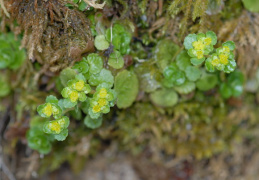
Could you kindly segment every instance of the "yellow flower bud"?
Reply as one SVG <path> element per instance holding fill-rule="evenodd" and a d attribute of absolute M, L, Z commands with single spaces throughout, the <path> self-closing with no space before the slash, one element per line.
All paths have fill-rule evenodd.
<path fill-rule="evenodd" d="M 107 100 L 102 98 L 98 100 L 98 103 L 100 107 L 102 107 L 106 105 L 107 105 Z"/>
<path fill-rule="evenodd" d="M 54 115 L 61 113 L 59 111 L 59 109 L 54 106 L 52 106 L 52 111 Z"/>
<path fill-rule="evenodd" d="M 93 110 L 94 113 L 100 112 L 101 110 L 101 109 L 99 105 L 95 105 L 92 110 Z"/>
<path fill-rule="evenodd" d="M 53 122 L 49 124 L 49 128 L 52 132 L 53 131 L 58 134 L 61 132 L 61 128 L 59 123 L 57 122 Z"/>
<path fill-rule="evenodd" d="M 220 62 L 219 59 L 216 58 L 212 60 L 211 63 L 213 66 L 217 66 Z"/>
<path fill-rule="evenodd" d="M 102 88 L 99 93 L 99 95 L 101 98 L 105 98 L 107 95 L 107 90 L 104 88 Z"/>
<path fill-rule="evenodd" d="M 69 97 L 71 101 L 72 102 L 76 102 L 78 100 L 79 96 L 78 92 L 76 91 L 72 91 L 70 95 L 69 96 Z"/>
<path fill-rule="evenodd" d="M 229 47 L 225 46 L 223 46 L 223 52 L 225 53 L 229 53 L 230 51 Z"/>
<path fill-rule="evenodd" d="M 192 44 L 195 50 L 202 50 L 206 47 L 205 46 L 201 40 L 197 40 L 199 41 L 194 41 Z"/>
<path fill-rule="evenodd" d="M 228 56 L 223 54 L 221 54 L 219 55 L 220 63 L 221 63 L 225 65 L 228 64 Z"/>
<path fill-rule="evenodd" d="M 74 89 L 76 89 L 78 91 L 82 91 L 85 85 L 84 81 L 82 80 L 80 80 L 74 84 Z"/>
<path fill-rule="evenodd" d="M 203 58 L 203 51 L 199 50 L 195 53 L 197 54 L 197 58 L 199 59 Z"/>
<path fill-rule="evenodd" d="M 210 45 L 212 41 L 212 39 L 210 38 L 205 38 L 204 43 L 206 45 Z"/>
<path fill-rule="evenodd" d="M 47 116 L 51 116 L 52 114 L 52 105 L 49 103 L 47 103 L 42 112 Z"/>

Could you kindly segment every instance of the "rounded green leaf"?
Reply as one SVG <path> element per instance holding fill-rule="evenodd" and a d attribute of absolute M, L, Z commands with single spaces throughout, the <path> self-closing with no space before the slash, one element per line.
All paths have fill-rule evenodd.
<path fill-rule="evenodd" d="M 211 60 L 213 59 L 209 58 L 207 60 L 206 58 L 205 66 L 207 71 L 212 72 L 216 71 L 215 70 L 214 66 L 211 64 Z"/>
<path fill-rule="evenodd" d="M 166 107 L 171 107 L 175 105 L 178 101 L 178 96 L 176 92 L 174 90 L 170 89 L 162 89 L 158 90 L 150 94 L 150 97 L 153 103 L 159 106 Z"/>
<path fill-rule="evenodd" d="M 178 51 L 179 50 L 179 46 L 175 44 L 172 40 L 168 39 L 164 39 L 160 41 L 159 41 L 155 49 L 155 59 L 156 63 L 159 68 L 161 72 L 167 67 L 172 60 L 172 59 Z"/>
<path fill-rule="evenodd" d="M 235 98 L 236 97 L 240 96 L 243 92 L 243 84 L 239 81 L 237 80 L 231 83 L 232 94 Z"/>
<path fill-rule="evenodd" d="M 114 83 L 114 78 L 111 72 L 112 71 L 110 71 L 106 69 L 102 69 L 100 73 L 91 75 L 89 79 L 89 81 L 88 81 L 91 86 L 96 86 L 102 83 L 105 83 L 109 85 L 109 87 L 112 87 Z"/>
<path fill-rule="evenodd" d="M 189 49 L 193 48 L 192 43 L 195 41 L 197 41 L 197 35 L 195 34 L 189 34 L 189 35 L 185 37 L 184 41 L 184 45 L 185 49 L 189 50 Z"/>
<path fill-rule="evenodd" d="M 196 66 L 197 65 L 199 65 L 203 63 L 205 59 L 205 58 L 198 59 L 196 58 L 191 58 L 191 63 Z"/>
<path fill-rule="evenodd" d="M 222 83 L 220 86 L 220 87 L 219 91 L 222 97 L 224 98 L 228 98 L 232 96 L 232 92 L 231 87 L 226 84 L 227 83 Z"/>
<path fill-rule="evenodd" d="M 223 42 L 222 46 L 227 46 L 232 52 L 235 48 L 236 47 L 234 42 L 232 41 L 228 41 L 224 43 Z"/>
<path fill-rule="evenodd" d="M 93 112 L 92 108 L 90 107 L 88 110 L 88 115 L 93 119 L 98 119 L 101 115 L 101 113 L 99 112 L 97 113 Z"/>
<path fill-rule="evenodd" d="M 111 53 L 108 61 L 108 65 L 114 68 L 115 69 L 119 69 L 123 67 L 124 65 L 124 60 L 122 56 L 119 51 L 116 51 L 116 50 L 112 53 Z"/>
<path fill-rule="evenodd" d="M 76 106 L 77 102 L 72 102 L 68 99 L 64 99 L 63 102 L 64 109 L 65 108 L 71 108 L 75 106 Z"/>
<path fill-rule="evenodd" d="M 67 85 L 67 82 L 72 79 L 74 79 L 77 73 L 76 72 L 76 71 L 70 68 L 65 68 L 67 69 L 62 70 L 59 77 L 60 77 L 61 82 L 64 87 L 68 86 Z"/>
<path fill-rule="evenodd" d="M 174 88 L 178 93 L 183 94 L 188 94 L 195 90 L 196 87 L 194 82 L 192 82 L 186 81 L 185 83 L 179 86 L 174 86 Z"/>
<path fill-rule="evenodd" d="M 122 70 L 124 71 L 119 72 L 115 78 L 115 84 L 114 82 L 115 90 L 116 94 L 117 92 L 117 106 L 120 108 L 126 108 L 132 105 L 136 98 L 138 93 L 139 87 L 137 76 L 132 72 L 126 70 Z"/>
<path fill-rule="evenodd" d="M 93 53 L 91 55 L 90 53 L 87 57 L 88 64 L 90 65 L 89 71 L 91 74 L 95 74 L 100 73 L 101 69 L 102 71 L 103 65 L 103 61 L 101 57 L 102 56 L 97 55 L 99 54 Z"/>
<path fill-rule="evenodd" d="M 185 71 L 186 68 L 191 65 L 190 58 L 190 56 L 186 53 L 188 52 L 184 50 L 182 51 L 177 55 L 176 60 L 176 64 L 180 70 Z"/>
<path fill-rule="evenodd" d="M 236 63 L 235 60 L 233 60 L 229 59 L 229 63 L 225 66 L 224 67 L 224 71 L 225 73 L 229 73 L 234 71 L 236 67 Z"/>
<path fill-rule="evenodd" d="M 199 90 L 203 91 L 207 91 L 213 88 L 217 85 L 218 81 L 218 79 L 216 75 L 214 74 L 209 74 L 205 72 L 203 72 L 201 78 L 196 82 L 196 86 Z"/>
<path fill-rule="evenodd" d="M 245 8 L 252 12 L 256 12 L 259 13 L 259 1 L 257 0 L 242 0 L 244 4 Z"/>
<path fill-rule="evenodd" d="M 84 124 L 89 128 L 94 129 L 100 127 L 102 125 L 102 121 L 103 119 L 104 118 L 100 117 L 96 119 L 92 119 L 89 115 L 85 117 L 84 120 Z"/>
<path fill-rule="evenodd" d="M 95 38 L 94 43 L 95 47 L 99 50 L 104 50 L 109 48 L 109 43 L 106 39 L 104 35 L 97 35 Z"/>
<path fill-rule="evenodd" d="M 60 134 L 55 134 L 55 136 L 54 136 L 57 141 L 64 141 L 68 135 L 68 129 L 65 129 L 61 131 Z"/>
<path fill-rule="evenodd" d="M 42 154 L 47 154 L 49 153 L 51 149 L 51 145 L 47 137 L 43 134 L 33 135 L 33 136 L 29 134 L 35 134 L 30 132 L 34 130 L 32 129 L 30 129 L 27 133 L 26 135 L 28 143 L 28 145 L 30 148 L 38 151 Z"/>
<path fill-rule="evenodd" d="M 217 43 L 217 38 L 216 34 L 212 31 L 208 31 L 207 33 L 206 31 L 206 37 L 212 38 L 210 39 L 212 40 L 211 44 L 214 45 Z"/>
<path fill-rule="evenodd" d="M 190 66 L 186 68 L 185 73 L 187 78 L 191 81 L 196 81 L 200 78 L 201 74 L 201 70 L 200 72 L 199 68 L 191 66 Z"/>
<path fill-rule="evenodd" d="M 75 63 L 75 65 L 71 68 L 75 69 L 80 73 L 87 73 L 89 69 L 89 66 L 85 58 L 83 58 L 83 60 L 79 62 Z"/>
<path fill-rule="evenodd" d="M 87 97 L 85 93 L 81 92 L 79 94 L 79 101 L 83 102 L 84 101 L 88 98 Z"/>
<path fill-rule="evenodd" d="M 205 34 L 203 33 L 198 33 L 197 36 L 197 40 L 200 40 L 204 38 L 205 36 Z"/>
<path fill-rule="evenodd" d="M 53 95 L 49 95 L 48 97 L 47 95 L 46 102 L 48 103 L 52 103 L 57 104 L 58 103 L 58 99 L 54 96 Z"/>
<path fill-rule="evenodd" d="M 173 82 L 174 85 L 180 85 L 184 83 L 186 79 L 184 72 L 183 72 L 179 70 L 179 71 L 174 72 L 174 73 L 169 80 L 169 81 Z"/>

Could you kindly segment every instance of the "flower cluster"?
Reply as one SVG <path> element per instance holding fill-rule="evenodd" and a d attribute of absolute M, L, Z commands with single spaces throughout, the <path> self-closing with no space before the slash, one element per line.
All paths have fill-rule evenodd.
<path fill-rule="evenodd" d="M 217 37 L 214 32 L 210 31 L 209 30 L 206 34 L 202 33 L 197 34 L 191 34 L 186 37 L 185 40 L 184 44 L 187 50 L 188 50 L 188 54 L 194 59 L 190 61 L 192 61 L 201 64 L 205 59 L 204 55 L 208 55 L 209 53 L 213 51 L 213 44 L 214 46 L 217 42 Z"/>
<path fill-rule="evenodd" d="M 62 113 L 62 109 L 60 108 L 58 104 L 58 99 L 57 101 L 56 97 L 52 96 L 48 96 L 46 99 L 46 103 L 39 106 L 38 106 L 37 110 L 41 117 L 47 118 L 51 117 L 52 114 L 55 119 L 60 117 Z"/>
<path fill-rule="evenodd" d="M 207 70 L 210 72 L 214 72 L 215 70 L 215 68 L 219 70 L 223 71 L 227 73 L 233 72 L 236 66 L 236 63 L 234 59 L 234 55 L 232 51 L 234 50 L 235 46 L 235 45 L 232 41 L 228 41 L 224 43 L 223 44 L 221 48 L 216 49 L 216 53 L 212 54 L 206 61 L 205 65 Z"/>
<path fill-rule="evenodd" d="M 184 43 L 185 49 L 188 50 L 188 54 L 191 58 L 190 60 L 193 65 L 198 65 L 202 64 L 205 60 L 206 58 L 206 62 L 205 64 L 206 68 L 209 72 L 213 72 L 216 70 L 215 69 L 229 73 L 234 71 L 236 66 L 236 61 L 235 63 L 233 51 L 235 49 L 235 45 L 233 41 L 228 41 L 222 44 L 222 47 L 218 48 L 215 52 L 213 47 L 217 42 L 217 37 L 214 32 L 210 31 L 209 30 L 206 34 L 200 33 L 196 35 L 197 34 L 190 34 L 185 38 Z"/>
<path fill-rule="evenodd" d="M 92 99 L 90 101 L 90 107 L 88 111 L 88 113 L 92 119 L 96 119 L 100 117 L 103 114 L 105 114 L 109 112 L 110 111 L 110 107 L 113 107 L 114 105 L 114 101 L 116 97 L 116 94 L 114 90 L 110 89 L 109 85 L 105 84 L 107 83 L 103 83 L 99 85 L 98 85 Z"/>
<path fill-rule="evenodd" d="M 78 101 L 84 102 L 87 98 L 86 94 L 88 94 L 91 90 L 91 89 L 90 85 L 85 82 L 85 78 L 79 74 L 79 75 L 76 76 L 75 79 L 69 80 L 67 84 L 67 87 L 64 88 L 61 93 L 63 97 L 69 101 L 73 104 L 76 105 Z"/>
<path fill-rule="evenodd" d="M 43 131 L 48 134 L 59 134 L 63 131 L 67 131 L 67 127 L 69 126 L 69 118 L 65 116 L 64 116 L 61 118 L 56 120 L 50 121 L 49 121 L 44 124 Z"/>
<path fill-rule="evenodd" d="M 58 99 L 54 96 L 51 95 L 46 98 L 46 103 L 38 106 L 37 110 L 40 116 L 45 118 L 49 118 L 52 114 L 55 119 L 56 120 L 44 122 L 46 123 L 44 124 L 43 128 L 43 132 L 54 135 L 55 139 L 62 141 L 67 137 L 68 133 L 67 126 L 68 128 L 69 122 L 69 118 L 65 116 L 61 116 L 63 112 L 61 107 L 60 107 Z"/>

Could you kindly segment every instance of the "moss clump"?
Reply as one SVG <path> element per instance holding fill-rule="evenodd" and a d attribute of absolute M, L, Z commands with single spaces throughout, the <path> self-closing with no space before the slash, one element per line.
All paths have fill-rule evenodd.
<path fill-rule="evenodd" d="M 46 1 L 40 0 L 37 1 L 33 0 L 13 0 L 6 2 L 8 9 L 11 15 L 11 19 L 5 19 L 7 24 L 12 24 L 15 20 L 19 25 L 12 29 L 17 34 L 23 32 L 22 46 L 27 48 L 29 57 L 32 61 L 36 60 L 41 64 L 45 65 L 45 69 L 49 69 L 51 71 L 58 71 L 66 67 L 74 61 L 81 59 L 82 54 L 91 51 L 93 47 L 93 40 L 90 29 L 90 22 L 85 17 L 83 13 L 65 6 L 65 2 L 58 0 L 50 0 Z"/>

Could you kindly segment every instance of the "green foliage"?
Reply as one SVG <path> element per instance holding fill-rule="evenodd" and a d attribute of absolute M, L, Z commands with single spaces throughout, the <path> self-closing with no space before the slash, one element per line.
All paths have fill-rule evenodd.
<path fill-rule="evenodd" d="M 168 87 L 173 87 L 175 85 L 180 85 L 184 83 L 186 79 L 184 72 L 179 69 L 176 64 L 177 63 L 171 63 L 170 65 L 166 67 L 163 73 L 163 74 L 165 78 L 165 82 L 166 82 Z"/>
<path fill-rule="evenodd" d="M 87 61 L 90 67 L 89 69 L 89 73 L 91 74 L 95 74 L 100 73 L 101 69 L 102 71 L 103 65 L 103 61 L 101 57 L 97 54 L 95 53 L 91 53 L 93 54 L 89 54 L 87 57 Z"/>
<path fill-rule="evenodd" d="M 59 78 L 61 82 L 61 83 L 64 87 L 66 86 L 68 81 L 71 79 L 75 78 L 76 74 L 76 73 L 73 69 L 69 68 L 67 68 L 63 70 L 60 74 Z"/>
<path fill-rule="evenodd" d="M 199 79 L 201 75 L 201 70 L 200 72 L 199 68 L 191 66 L 190 66 L 186 68 L 185 71 L 186 77 L 187 77 L 189 81 L 195 81 Z"/>
<path fill-rule="evenodd" d="M 233 51 L 235 49 L 235 45 L 233 41 L 228 41 L 222 44 L 222 47 L 218 48 L 215 51 L 213 46 L 217 43 L 217 37 L 214 32 L 210 31 L 209 30 L 206 34 L 200 33 L 196 35 L 197 34 L 189 34 L 184 40 L 184 45 L 186 50 L 188 50 L 188 53 L 191 58 L 191 63 L 196 66 L 201 64 L 206 60 L 205 66 L 208 72 L 215 72 L 215 69 L 229 73 L 234 71 L 236 66 L 236 61 L 235 63 Z"/>
<path fill-rule="evenodd" d="M 113 107 L 116 98 L 116 94 L 114 90 L 110 89 L 109 85 L 105 83 L 101 83 L 103 84 L 98 85 L 96 89 L 96 91 L 93 96 L 93 98 L 91 98 L 89 103 L 90 105 L 90 109 L 89 107 L 88 113 L 91 118 L 91 119 L 95 119 L 99 118 L 102 114 L 105 114 L 109 112 L 110 111 L 110 107 Z"/>
<path fill-rule="evenodd" d="M 62 71 L 59 78 L 62 85 L 63 85 L 63 89 L 61 90 L 61 94 L 64 99 L 59 100 L 54 96 L 51 95 L 46 98 L 46 103 L 38 106 L 37 110 L 40 116 L 45 118 L 49 118 L 53 115 L 56 120 L 45 121 L 43 128 L 43 132 L 47 134 L 53 135 L 53 138 L 59 141 L 64 141 L 68 135 L 69 117 L 63 115 L 70 111 L 73 116 L 80 119 L 82 117 L 81 110 L 87 115 L 84 121 L 86 126 L 92 129 L 101 126 L 102 122 L 102 115 L 108 113 L 115 104 L 117 96 L 116 92 L 112 89 L 114 81 L 114 77 L 109 70 L 103 68 L 103 62 L 102 57 L 97 54 L 93 53 L 87 56 L 87 58 L 83 58 L 82 61 L 78 62 L 71 68 L 67 68 Z"/>
<path fill-rule="evenodd" d="M 259 11 L 259 1 L 255 0 L 242 0 L 242 1 L 244 4 L 245 8 L 252 12 L 254 12 L 258 13 Z"/>
<path fill-rule="evenodd" d="M 121 69 L 124 65 L 124 60 L 122 56 L 119 51 L 116 51 L 116 50 L 112 53 L 111 54 L 108 61 L 108 65 L 114 68 L 115 69 Z"/>
<path fill-rule="evenodd" d="M 236 70 L 228 76 L 226 82 L 221 83 L 220 86 L 220 93 L 223 98 L 228 98 L 232 96 L 236 97 L 240 96 L 243 92 L 244 77 L 242 73 L 241 72 Z"/>
<path fill-rule="evenodd" d="M 178 86 L 174 86 L 174 88 L 178 93 L 183 94 L 188 94 L 195 90 L 196 86 L 194 82 L 191 82 L 187 81 L 183 84 Z"/>
<path fill-rule="evenodd" d="M 162 71 L 168 66 L 179 49 L 179 46 L 178 46 L 172 41 L 168 39 L 164 39 L 160 41 L 159 41 L 156 46 L 155 51 L 154 58 L 155 56 L 156 63 L 160 70 Z"/>
<path fill-rule="evenodd" d="M 106 39 L 104 35 L 97 35 L 95 38 L 94 43 L 95 47 L 99 50 L 104 50 L 109 48 L 109 43 Z"/>
<path fill-rule="evenodd" d="M 46 135 L 43 131 L 42 127 L 44 123 L 43 119 L 38 116 L 35 116 L 30 122 L 30 129 L 27 131 L 26 136 L 26 137 L 28 141 L 28 146 L 32 149 L 39 151 L 42 154 L 47 154 L 50 152 L 52 145 L 51 146 L 51 141 L 53 141 L 53 136 L 51 135 Z"/>
<path fill-rule="evenodd" d="M 1 75 L 0 78 L 0 98 L 3 97 L 7 96 L 10 92 L 11 90 L 10 84 L 9 83 L 6 78 L 7 77 L 5 77 Z"/>
<path fill-rule="evenodd" d="M 103 118 L 101 117 L 94 119 L 89 116 L 86 116 L 84 119 L 84 124 L 89 128 L 94 129 L 100 127 L 102 123 Z"/>
<path fill-rule="evenodd" d="M 106 30 L 106 39 L 114 46 L 115 50 L 118 50 L 121 54 L 122 55 L 128 54 L 130 51 L 130 45 L 131 39 L 132 37 L 130 32 L 125 29 L 125 27 L 120 24 L 114 24 L 114 25 Z"/>
<path fill-rule="evenodd" d="M 84 101 L 87 99 L 86 94 L 88 94 L 91 90 L 91 89 L 90 85 L 86 83 L 85 77 L 81 74 L 77 74 L 79 75 L 76 75 L 75 79 L 69 80 L 67 83 L 67 87 L 64 88 L 61 92 L 62 96 L 69 101 L 75 105 L 77 104 L 77 101 L 83 102 Z"/>
<path fill-rule="evenodd" d="M 207 91 L 213 88 L 217 85 L 218 81 L 218 77 L 214 74 L 210 74 L 205 72 L 206 71 L 203 71 L 201 77 L 196 83 L 197 88 L 202 91 Z"/>
<path fill-rule="evenodd" d="M 114 82 L 114 77 L 111 72 L 112 71 L 110 71 L 106 69 L 102 69 L 100 73 L 96 74 L 92 74 L 89 79 L 89 84 L 92 86 L 98 86 L 100 84 L 105 83 L 111 87 L 113 86 Z"/>
<path fill-rule="evenodd" d="M 190 66 L 191 66 L 190 57 L 187 53 L 188 52 L 184 50 L 182 51 L 177 55 L 176 60 L 176 64 L 181 71 L 185 71 L 186 68 Z"/>
<path fill-rule="evenodd" d="M 153 103 L 159 106 L 164 107 L 171 107 L 175 105 L 178 101 L 178 96 L 176 92 L 174 90 L 170 89 L 161 89 L 151 93 L 150 96 L 151 99 Z"/>
<path fill-rule="evenodd" d="M 10 33 L 6 34 L 1 34 L 0 37 L 0 69 L 3 69 L 8 68 L 12 70 L 17 70 L 23 63 L 26 57 L 25 54 L 25 50 L 23 49 L 19 49 L 20 45 L 20 41 L 16 41 L 14 34 Z"/>
<path fill-rule="evenodd" d="M 132 104 L 136 98 L 138 93 L 139 85 L 137 77 L 134 73 L 126 70 L 124 70 L 117 74 L 117 75 L 115 78 L 115 84 L 114 82 L 115 90 L 117 93 L 117 106 L 120 108 L 126 108 L 132 105 Z"/>
<path fill-rule="evenodd" d="M 38 106 L 37 110 L 40 116 L 46 118 L 48 118 L 53 115 L 54 118 L 56 119 L 60 117 L 62 113 L 62 109 L 59 107 L 58 103 L 58 99 L 55 97 L 51 95 L 46 98 L 46 103 L 39 106 Z"/>
<path fill-rule="evenodd" d="M 232 72 L 235 68 L 232 62 L 235 63 L 233 51 L 236 45 L 230 41 L 223 43 L 221 48 L 213 49 L 218 40 L 214 32 L 209 31 L 205 34 L 201 33 L 188 35 L 184 41 L 185 50 L 180 51 L 180 47 L 168 39 L 163 39 L 158 42 L 154 49 L 154 59 L 149 59 L 148 55 L 138 56 L 147 52 L 144 48 L 135 47 L 140 51 L 132 55 L 133 63 L 138 62 L 133 68 L 118 70 L 129 67 L 123 61 L 127 62 L 127 57 L 122 55 L 128 54 L 130 50 L 131 35 L 124 26 L 115 23 L 112 27 L 106 30 L 105 35 L 100 34 L 95 37 L 95 46 L 99 53 L 91 53 L 80 61 L 75 63 L 73 67 L 64 69 L 60 74 L 59 80 L 62 87 L 61 94 L 64 99 L 58 99 L 54 96 L 48 96 L 45 102 L 37 108 L 39 115 L 45 118 L 49 118 L 42 126 L 42 132 L 56 140 L 63 141 L 67 138 L 69 132 L 68 127 L 70 123 L 69 115 L 78 120 L 84 119 L 85 126 L 90 129 L 95 129 L 101 126 L 105 117 L 111 115 L 106 115 L 116 104 L 119 109 L 125 109 L 133 105 L 137 98 L 146 101 L 151 101 L 154 106 L 142 107 L 146 110 L 152 108 L 151 113 L 154 112 L 153 107 L 158 106 L 160 113 L 170 113 L 174 112 L 177 116 L 187 109 L 195 109 L 198 105 L 196 104 L 181 108 L 181 104 L 192 99 L 199 99 L 199 93 L 204 96 L 201 91 L 207 91 L 218 86 L 218 74 L 214 71 L 217 69 L 227 73 Z M 241 81 L 234 80 L 241 77 L 235 73 L 229 75 L 226 82 L 219 84 L 221 93 L 223 97 L 237 96 L 241 94 L 240 87 Z M 195 121 L 200 121 L 197 114 L 192 121 L 188 119 L 186 121 L 191 124 Z M 42 147 L 40 142 L 33 148 L 38 150 Z M 211 118 L 203 118 L 202 121 L 208 123 Z M 215 65 L 214 58 L 219 58 L 219 63 Z M 98 30 L 98 33 L 103 32 L 105 26 L 102 26 L 102 30 Z M 180 133 L 175 128 L 175 134 Z M 196 86 L 199 91 L 195 94 Z M 222 148 L 215 147 L 217 151 Z M 205 67 L 201 64 L 205 61 Z M 178 108 L 179 112 L 173 109 Z M 143 116 L 143 118 L 148 118 L 148 116 Z M 54 120 L 50 119 L 53 115 Z M 144 114 L 149 111 L 143 111 Z"/>
<path fill-rule="evenodd" d="M 86 3 L 82 0 L 73 0 L 71 1 L 75 4 L 67 3 L 66 6 L 70 8 L 75 8 L 75 5 L 80 11 L 84 11 L 88 6 L 87 3 Z"/>

